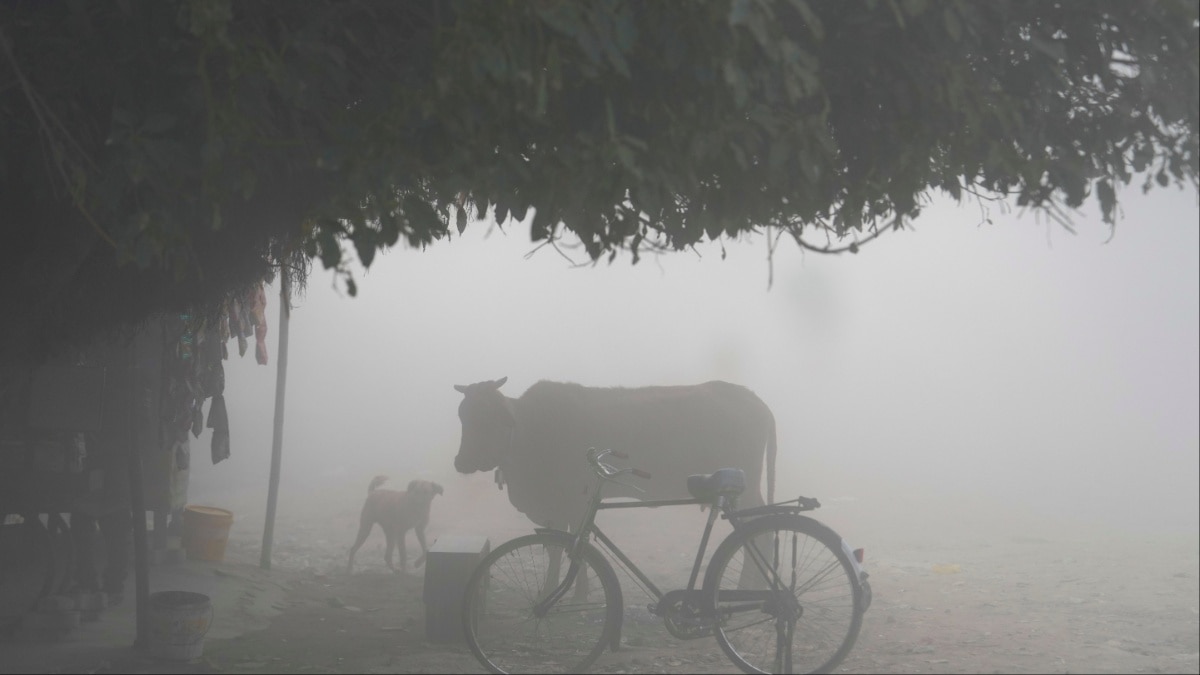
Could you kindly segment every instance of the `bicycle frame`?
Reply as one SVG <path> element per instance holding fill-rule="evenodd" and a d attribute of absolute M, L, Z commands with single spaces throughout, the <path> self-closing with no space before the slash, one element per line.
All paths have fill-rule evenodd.
<path fill-rule="evenodd" d="M 533 608 L 534 616 L 544 617 L 552 606 L 565 595 L 577 578 L 582 558 L 578 555 L 579 547 L 592 535 L 616 557 L 623 567 L 637 578 L 650 592 L 658 603 L 666 596 L 629 557 L 606 535 L 594 523 L 596 515 L 601 510 L 644 508 L 655 508 L 667 506 L 701 505 L 710 507 L 706 525 L 701 538 L 685 592 L 693 593 L 715 521 L 719 514 L 729 520 L 735 531 L 743 521 L 772 512 L 771 505 L 748 510 L 748 519 L 731 508 L 731 500 L 720 495 L 715 502 L 696 498 L 626 502 L 604 502 L 602 496 L 603 479 L 601 480 L 573 540 L 568 556 L 570 563 L 567 573 L 558 586 Z M 785 586 L 776 572 L 756 545 L 752 545 L 748 550 L 753 561 L 765 578 L 770 581 L 770 589 L 765 591 L 729 591 L 738 597 L 729 596 L 729 600 L 761 601 L 773 596 Z"/>
<path fill-rule="evenodd" d="M 573 532 L 536 527 L 537 535 L 515 539 L 490 555 L 472 577 L 471 588 L 486 590 L 491 569 L 516 551 L 538 547 L 529 553 L 539 560 L 516 563 L 523 576 L 533 566 L 541 569 L 533 583 L 522 582 L 517 592 L 533 602 L 533 607 L 502 613 L 502 621 L 516 621 L 534 640 L 540 635 L 542 620 L 561 612 L 571 626 L 569 612 L 604 610 L 604 630 L 581 664 L 589 667 L 605 649 L 619 650 L 624 619 L 625 596 L 614 569 L 619 567 L 655 601 L 647 607 L 675 637 L 686 640 L 714 636 L 727 656 L 743 669 L 791 672 L 793 668 L 793 642 L 799 631 L 807 631 L 810 617 L 820 638 L 822 621 L 845 625 L 840 644 L 828 641 L 840 633 L 831 633 L 801 653 L 805 662 L 831 648 L 822 667 L 832 668 L 844 659 L 861 629 L 862 615 L 870 603 L 870 589 L 861 566 L 862 549 L 852 550 L 832 529 L 801 513 L 820 507 L 818 500 L 804 497 L 739 510 L 734 503 L 745 481 L 739 474 L 723 472 L 688 478 L 688 491 L 703 498 L 604 501 L 605 482 L 637 488 L 615 478 L 626 473 L 648 479 L 651 475 L 635 468 L 618 468 L 602 461 L 607 454 L 628 460 L 624 453 L 590 448 L 588 458 L 598 481 Z M 599 511 L 697 505 L 710 508 L 685 588 L 661 589 L 595 522 Z M 464 626 L 473 651 L 490 669 L 497 669 L 476 641 L 472 598 L 480 597 L 471 593 L 464 601 Z M 700 575 L 718 516 L 729 521 L 734 530 L 717 543 L 702 580 Z M 853 588 L 843 591 L 824 580 L 844 572 Z M 605 590 L 602 600 L 588 593 L 585 585 L 593 575 Z M 577 597 L 559 606 L 576 584 Z M 600 619 L 590 614 L 586 624 L 595 625 Z M 548 568 L 541 568 L 544 553 L 549 555 Z M 569 556 L 565 571 L 562 564 L 562 554 Z M 748 641 L 752 649 L 744 651 L 741 643 Z M 584 575 L 585 564 L 594 572 Z M 513 649 L 505 643 L 499 650 Z"/>

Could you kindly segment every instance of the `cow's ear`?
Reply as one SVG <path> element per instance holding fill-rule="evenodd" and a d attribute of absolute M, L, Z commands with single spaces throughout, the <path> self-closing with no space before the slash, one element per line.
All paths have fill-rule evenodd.
<path fill-rule="evenodd" d="M 497 380 L 495 380 L 491 383 L 493 388 L 498 390 L 502 386 L 506 383 L 507 379 L 507 375 Z"/>
<path fill-rule="evenodd" d="M 459 392 L 465 394 L 467 393 L 467 386 L 463 385 L 459 385 L 455 384 L 457 385 L 453 385 L 454 389 Z"/>

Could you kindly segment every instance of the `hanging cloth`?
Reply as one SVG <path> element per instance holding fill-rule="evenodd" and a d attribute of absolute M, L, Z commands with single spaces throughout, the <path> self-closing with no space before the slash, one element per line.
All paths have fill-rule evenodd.
<path fill-rule="evenodd" d="M 216 464 L 230 456 L 230 432 L 225 401 L 222 393 L 213 396 L 208 415 L 208 427 L 212 429 L 211 452 L 212 463 Z"/>
<path fill-rule="evenodd" d="M 268 361 L 267 346 L 265 340 L 267 333 L 267 325 L 265 315 L 267 300 L 263 286 L 261 282 L 253 292 L 252 313 L 256 343 L 256 360 L 259 365 L 267 365 Z"/>

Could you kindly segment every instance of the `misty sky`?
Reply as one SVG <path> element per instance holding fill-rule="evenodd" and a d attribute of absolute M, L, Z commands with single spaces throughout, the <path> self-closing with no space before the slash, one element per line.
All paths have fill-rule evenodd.
<path fill-rule="evenodd" d="M 422 474 L 455 483 L 452 462 L 459 440 L 456 385 L 509 376 L 504 392 L 514 397 L 540 378 L 601 386 L 683 384 L 722 378 L 751 387 L 772 407 L 779 424 L 780 494 L 938 496 L 956 500 L 1011 500 L 1028 509 L 1080 519 L 1187 529 L 1197 528 L 1200 385 L 1200 231 L 1195 193 L 1172 188 L 1143 195 L 1129 189 L 1114 239 L 1092 209 L 1076 215 L 1077 236 L 1030 213 L 991 211 L 992 225 L 984 224 L 977 204 L 928 207 L 911 232 L 891 233 L 854 256 L 803 254 L 785 240 L 775 254 L 774 287 L 769 290 L 765 239 L 726 244 L 726 260 L 716 244 L 630 265 L 626 255 L 613 264 L 574 269 L 550 248 L 524 259 L 532 247 L 526 227 L 506 227 L 507 234 L 481 223 L 424 251 L 397 249 L 381 257 L 359 281 L 358 298 L 335 293 L 331 273 L 316 269 L 291 321 L 282 499 L 332 480 L 366 483 L 376 473 L 390 474 L 397 484 Z M 271 365 L 257 366 L 251 353 L 225 363 L 233 457 L 214 467 L 208 459 L 208 434 L 193 442 L 192 503 L 211 500 L 228 486 L 265 488 L 270 453 L 278 329 L 278 294 L 271 290 L 268 311 Z"/>

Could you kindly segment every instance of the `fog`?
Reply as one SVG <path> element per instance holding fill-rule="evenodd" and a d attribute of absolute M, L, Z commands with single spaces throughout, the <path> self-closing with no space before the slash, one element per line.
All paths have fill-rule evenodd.
<path fill-rule="evenodd" d="M 455 385 L 508 376 L 503 392 L 515 397 L 541 378 L 603 387 L 684 384 L 722 379 L 749 386 L 774 410 L 779 426 L 779 499 L 805 493 L 829 504 L 863 504 L 836 526 L 857 532 L 926 535 L 930 514 L 982 528 L 1036 524 L 1045 531 L 1105 528 L 1182 533 L 1197 531 L 1200 382 L 1200 232 L 1195 195 L 1174 189 L 1123 195 L 1124 214 L 1114 233 L 1090 210 L 1075 215 L 1076 235 L 1034 214 L 992 207 L 986 223 L 977 204 L 933 203 L 909 231 L 890 233 L 851 256 L 805 254 L 784 240 L 775 251 L 771 289 L 765 238 L 713 245 L 630 264 L 626 255 L 611 265 L 576 267 L 547 247 L 532 256 L 527 227 L 472 223 L 464 234 L 420 250 L 395 249 L 359 275 L 359 297 L 338 293 L 331 273 L 317 268 L 291 316 L 280 513 L 319 501 L 325 487 L 353 485 L 360 495 L 373 475 L 386 473 L 399 486 L 416 477 L 434 477 L 447 487 L 430 529 L 470 527 L 437 514 L 470 512 L 469 495 L 487 494 L 498 505 L 490 475 L 459 476 L 451 466 L 460 438 Z M 189 502 L 220 504 L 240 495 L 263 516 L 270 456 L 279 326 L 277 289 L 270 289 L 268 310 L 270 365 L 234 355 L 225 364 L 233 456 L 215 467 L 208 459 L 208 432 L 194 441 Z M 358 496 L 331 509 L 358 509 Z"/>

